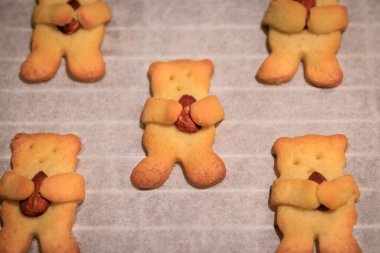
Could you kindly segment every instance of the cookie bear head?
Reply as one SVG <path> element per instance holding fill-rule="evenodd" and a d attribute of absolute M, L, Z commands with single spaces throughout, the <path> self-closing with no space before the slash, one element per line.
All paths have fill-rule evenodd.
<path fill-rule="evenodd" d="M 284 137 L 277 139 L 273 147 L 273 153 L 276 157 L 276 167 L 280 177 L 283 178 L 306 179 L 315 171 L 323 175 L 327 180 L 331 180 L 340 176 L 341 176 L 345 165 L 345 152 L 348 140 L 344 135 L 338 135 L 340 134 L 331 136 L 309 135 L 292 138 Z"/>
<path fill-rule="evenodd" d="M 198 61 L 188 60 L 178 60 L 166 62 L 153 62 L 149 68 L 148 75 L 150 79 L 152 96 L 160 98 L 173 99 L 177 101 L 184 95 L 191 95 L 197 100 L 205 97 L 209 94 L 210 81 L 214 68 L 214 66 L 211 60 L 206 59 Z"/>
<path fill-rule="evenodd" d="M 48 133 L 28 134 L 20 133 L 15 136 L 11 143 L 12 153 L 12 170 L 20 174 L 29 178 L 33 178 L 39 171 L 42 171 L 49 176 L 57 174 L 71 172 L 75 171 L 77 163 L 77 156 L 80 150 L 81 143 L 79 137 L 72 134 L 64 135 L 60 135 Z"/>

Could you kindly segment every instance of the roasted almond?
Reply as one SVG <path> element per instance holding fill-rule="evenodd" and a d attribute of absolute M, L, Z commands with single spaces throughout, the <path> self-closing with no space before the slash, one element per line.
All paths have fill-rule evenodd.
<path fill-rule="evenodd" d="M 34 183 L 34 190 L 33 192 L 27 199 L 20 201 L 19 205 L 21 213 L 24 215 L 28 217 L 37 217 L 41 215 L 48 209 L 50 205 L 49 201 L 43 198 L 39 192 L 42 182 L 48 176 L 42 171 L 40 171 L 34 176 L 32 180 Z"/>
<path fill-rule="evenodd" d="M 183 109 L 179 117 L 175 123 L 177 129 L 183 132 L 190 133 L 194 133 L 198 131 L 201 127 L 194 123 L 190 116 L 190 105 L 195 102 L 197 102 L 195 98 L 189 95 L 183 95 L 179 100 L 178 102 L 182 105 Z"/>

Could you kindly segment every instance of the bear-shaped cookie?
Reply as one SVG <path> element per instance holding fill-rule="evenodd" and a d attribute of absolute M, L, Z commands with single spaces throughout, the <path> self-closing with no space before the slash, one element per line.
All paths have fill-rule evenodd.
<path fill-rule="evenodd" d="M 359 196 L 359 190 L 352 176 L 348 174 L 343 174 L 345 163 L 345 152 L 348 140 L 344 135 L 337 134 L 332 136 L 310 135 L 292 138 L 284 137 L 277 139 L 273 147 L 273 153 L 276 158 L 276 167 L 279 178 L 273 182 L 271 190 L 270 203 L 276 210 L 276 222 L 283 235 L 281 242 L 276 251 L 277 253 L 285 252 L 300 253 L 308 252 L 312 253 L 315 241 L 318 241 L 319 252 L 337 252 L 354 253 L 361 252 L 357 242 L 353 236 L 352 231 L 357 219 L 355 203 Z"/>
<path fill-rule="evenodd" d="M 37 237 L 42 252 L 80 252 L 79 248 L 71 233 L 78 204 L 84 200 L 85 192 L 83 176 L 75 173 L 78 152 L 80 151 L 80 138 L 73 134 L 61 135 L 46 133 L 39 134 L 17 134 L 11 142 L 12 156 L 12 170 L 5 172 L 0 181 L 0 197 L 3 201 L 1 205 L 1 218 L 3 226 L 0 232 L 0 253 L 15 253 L 28 252 L 33 237 Z"/>
<path fill-rule="evenodd" d="M 194 186 L 200 188 L 210 187 L 222 181 L 226 173 L 224 162 L 211 149 L 215 135 L 215 124 L 224 119 L 224 111 L 216 96 L 209 96 L 210 79 L 213 73 L 214 66 L 211 60 L 176 60 L 167 62 L 155 62 L 151 64 L 148 73 L 150 79 L 152 96 L 145 103 L 141 117 L 141 122 L 146 125 L 143 137 L 143 144 L 147 151 L 147 157 L 138 164 L 131 174 L 131 180 L 134 186 L 141 189 L 149 189 L 156 188 L 162 185 L 168 177 L 175 163 L 183 164 L 183 170 L 189 183 Z"/>
<path fill-rule="evenodd" d="M 28 82 L 42 82 L 51 79 L 55 74 L 60 64 L 62 57 L 65 57 L 69 74 L 73 79 L 84 82 L 92 82 L 101 79 L 105 73 L 105 63 L 101 53 L 100 48 L 104 34 L 104 24 L 109 21 L 111 17 L 107 4 L 101 0 L 40 0 L 34 9 L 32 19 L 34 30 L 32 35 L 31 52 L 21 66 L 20 71 L 20 75 L 22 79 Z"/>
<path fill-rule="evenodd" d="M 339 4 L 339 0 L 271 0 L 270 4 L 265 14 L 263 21 L 263 25 L 269 27 L 268 32 L 268 44 L 270 53 L 258 70 L 256 76 L 259 81 L 270 84 L 280 84 L 289 81 L 294 75 L 301 60 L 304 65 L 306 79 L 314 86 L 324 88 L 329 88 L 338 86 L 341 82 L 343 78 L 343 74 L 336 56 L 341 42 L 341 36 L 342 32 L 348 25 L 348 19 L 347 8 Z"/>

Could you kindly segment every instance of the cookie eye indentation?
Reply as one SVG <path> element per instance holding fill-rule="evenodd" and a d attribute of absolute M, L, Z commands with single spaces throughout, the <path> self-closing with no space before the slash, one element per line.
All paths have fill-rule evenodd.
<path fill-rule="evenodd" d="M 320 153 L 316 155 L 316 159 L 319 160 L 324 156 Z"/>
<path fill-rule="evenodd" d="M 192 72 L 190 70 L 187 74 L 187 77 L 191 77 L 192 76 Z"/>
<path fill-rule="evenodd" d="M 59 150 L 56 148 L 55 148 L 51 151 L 54 153 L 55 153 Z"/>
<path fill-rule="evenodd" d="M 44 159 L 40 159 L 39 162 L 40 164 L 44 163 Z"/>
<path fill-rule="evenodd" d="M 179 86 L 177 86 L 176 89 L 176 91 L 181 91 L 181 87 Z"/>
<path fill-rule="evenodd" d="M 32 143 L 29 147 L 29 149 L 33 149 L 34 147 L 34 145 Z"/>
<path fill-rule="evenodd" d="M 173 76 L 175 75 L 170 75 L 169 80 L 172 81 L 173 81 L 175 77 Z"/>
<path fill-rule="evenodd" d="M 300 164 L 300 160 L 299 159 L 295 159 L 293 162 L 293 165 L 297 165 L 296 166 Z"/>

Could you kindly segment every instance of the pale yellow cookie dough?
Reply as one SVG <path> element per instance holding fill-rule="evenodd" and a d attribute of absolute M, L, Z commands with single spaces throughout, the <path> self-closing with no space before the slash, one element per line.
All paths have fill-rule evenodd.
<path fill-rule="evenodd" d="M 280 84 L 291 80 L 296 72 L 300 62 L 303 62 L 304 66 L 306 79 L 313 85 L 317 87 L 326 88 L 336 87 L 342 82 L 343 74 L 339 63 L 336 56 L 341 43 L 341 35 L 343 30 L 347 28 L 348 24 L 348 17 L 347 8 L 339 4 L 339 0 L 316 0 L 316 6 L 310 9 L 309 15 L 307 15 L 307 9 L 301 4 L 293 0 L 271 0 L 269 7 L 264 16 L 263 25 L 268 26 L 268 44 L 270 49 L 270 53 L 258 70 L 256 76 L 259 81 L 269 84 Z"/>
<path fill-rule="evenodd" d="M 276 161 L 276 169 L 278 173 L 278 179 L 273 182 L 271 190 L 270 203 L 276 211 L 276 223 L 283 235 L 281 242 L 276 251 L 277 253 L 292 252 L 312 252 L 317 240 L 320 253 L 338 253 L 342 252 L 349 253 L 360 253 L 361 249 L 352 234 L 353 227 L 357 219 L 355 204 L 359 197 L 359 189 L 351 175 L 343 174 L 345 163 L 345 152 L 348 140 L 344 135 L 323 136 L 319 135 L 308 135 L 300 137 L 291 138 L 283 137 L 278 139 L 273 146 L 273 151 Z M 318 172 L 327 179 L 319 184 L 309 179 L 312 172 Z M 329 209 L 323 211 L 316 209 L 322 205 Z"/>
<path fill-rule="evenodd" d="M 34 236 L 38 238 L 42 252 L 68 252 L 73 253 L 81 251 L 71 233 L 78 204 L 83 201 L 85 196 L 83 176 L 75 173 L 77 162 L 77 156 L 80 150 L 80 138 L 72 134 L 66 135 L 44 134 L 17 134 L 12 141 L 12 170 L 5 173 L 0 180 L 0 197 L 3 201 L 1 205 L 1 218 L 3 222 L 3 226 L 0 231 L 0 253 L 27 252 Z M 31 180 L 39 171 L 43 171 L 48 177 L 41 183 L 40 194 L 51 203 L 45 213 L 37 217 L 27 217 L 20 212 L 19 201 L 28 198 L 34 188 L 34 184 Z"/>
<path fill-rule="evenodd" d="M 100 49 L 104 34 L 104 24 L 108 22 L 111 18 L 107 4 L 101 0 L 77 0 L 81 5 L 76 11 L 64 0 L 40 0 L 34 9 L 32 21 L 34 26 L 32 38 L 31 52 L 21 66 L 20 71 L 21 78 L 28 82 L 42 82 L 51 79 L 55 74 L 60 64 L 62 57 L 65 57 L 69 74 L 74 79 L 79 81 L 88 82 L 96 81 L 102 78 L 105 73 L 105 64 Z M 60 31 L 57 26 L 62 26 L 71 22 L 73 18 L 79 22 L 81 26 L 74 34 L 65 34 Z"/>
<path fill-rule="evenodd" d="M 215 124 L 224 119 L 224 111 L 216 96 L 209 96 L 210 79 L 213 73 L 214 65 L 210 60 L 195 61 L 191 60 L 176 60 L 168 62 L 155 62 L 150 66 L 148 74 L 150 78 L 152 95 L 145 104 L 141 118 L 145 126 L 143 138 L 143 144 L 147 151 L 147 157 L 138 164 L 131 174 L 131 180 L 134 186 L 141 189 L 151 189 L 161 186 L 169 176 L 174 164 L 178 162 L 182 165 L 187 179 L 193 186 L 201 188 L 209 187 L 218 183 L 225 177 L 226 171 L 224 163 L 219 156 L 215 154 L 211 148 L 215 135 Z M 190 114 L 193 121 L 202 128 L 196 133 L 188 133 L 179 131 L 174 124 L 182 113 L 182 106 L 178 101 L 184 95 L 192 95 L 197 101 L 190 106 Z"/>

